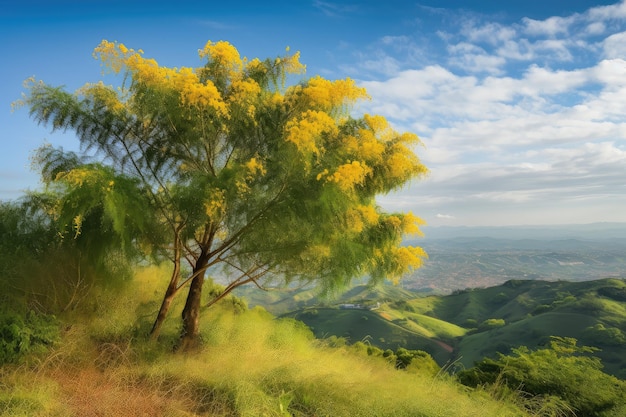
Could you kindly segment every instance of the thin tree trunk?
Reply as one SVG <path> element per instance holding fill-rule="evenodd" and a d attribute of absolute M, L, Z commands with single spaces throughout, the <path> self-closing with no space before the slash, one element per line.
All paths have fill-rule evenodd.
<path fill-rule="evenodd" d="M 170 281 L 155 321 L 150 332 L 150 336 L 151 340 L 156 340 L 158 337 L 172 302 L 179 289 L 178 286 L 180 280 L 181 260 L 181 244 L 178 230 L 175 234 L 174 251 L 174 256 L 173 260 L 174 266 Z"/>
<path fill-rule="evenodd" d="M 191 282 L 185 306 L 182 313 L 182 330 L 180 343 L 177 350 L 182 351 L 188 351 L 198 347 L 199 341 L 199 321 L 201 306 L 201 301 L 202 289 L 204 282 L 204 270 L 208 263 L 208 257 L 203 252 L 198 259 L 194 268 L 193 273 L 195 276 Z"/>
<path fill-rule="evenodd" d="M 167 289 L 158 313 L 154 323 L 150 332 L 150 339 L 155 340 L 159 337 L 161 329 L 166 317 L 172 302 L 178 290 L 177 286 L 179 278 L 179 271 L 174 270 L 170 283 Z"/>

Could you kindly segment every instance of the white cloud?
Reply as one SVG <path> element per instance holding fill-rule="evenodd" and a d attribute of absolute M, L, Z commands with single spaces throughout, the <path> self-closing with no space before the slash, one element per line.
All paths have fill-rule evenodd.
<path fill-rule="evenodd" d="M 469 21 L 461 28 L 461 33 L 465 35 L 470 42 L 482 42 L 494 45 L 506 42 L 516 37 L 516 31 L 513 27 L 509 27 L 496 23 L 491 22 L 477 26 L 475 21 Z"/>
<path fill-rule="evenodd" d="M 452 66 L 459 67 L 469 72 L 476 73 L 487 73 L 496 75 L 502 73 L 501 67 L 505 64 L 506 60 L 504 58 L 492 55 L 476 45 L 462 42 L 458 44 L 450 46 L 448 49 L 452 56 L 449 61 Z"/>
<path fill-rule="evenodd" d="M 589 9 L 587 13 L 586 13 L 590 20 L 594 20 L 607 21 L 618 19 L 626 19 L 626 0 L 622 0 L 621 2 L 611 5 L 604 6 L 600 6 Z"/>
<path fill-rule="evenodd" d="M 417 153 L 431 171 L 427 178 L 414 183 L 406 190 L 384 198 L 385 204 L 401 209 L 410 209 L 434 222 L 499 224 L 537 223 L 541 215 L 548 222 L 626 221 L 626 99 L 626 0 L 616 5 L 593 8 L 586 12 L 541 20 L 524 19 L 518 24 L 506 25 L 469 19 L 457 32 L 447 31 L 439 38 L 447 44 L 441 63 L 407 68 L 398 61 L 399 71 L 384 79 L 362 82 L 372 97 L 364 109 L 387 116 L 399 130 L 411 130 L 420 135 L 426 146 Z"/>
<path fill-rule="evenodd" d="M 604 55 L 604 57 L 609 59 L 616 58 L 626 59 L 626 32 L 621 32 L 612 35 L 606 38 L 602 44 Z"/>
<path fill-rule="evenodd" d="M 536 36 L 545 35 L 550 36 L 563 35 L 568 34 L 571 25 L 575 22 L 577 15 L 566 17 L 555 16 L 541 21 L 523 17 L 522 22 L 524 29 L 524 33 Z"/>

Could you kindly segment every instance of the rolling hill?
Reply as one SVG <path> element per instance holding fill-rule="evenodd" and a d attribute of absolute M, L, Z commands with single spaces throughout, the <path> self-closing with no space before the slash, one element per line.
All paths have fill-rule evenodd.
<path fill-rule="evenodd" d="M 325 300 L 323 306 L 314 307 L 315 297 L 308 298 L 308 306 L 283 314 L 302 321 L 310 327 L 319 338 L 332 336 L 344 337 L 350 342 L 365 341 L 384 349 L 401 347 L 424 350 L 430 353 L 439 364 L 467 368 L 482 358 L 509 352 L 512 347 L 526 346 L 532 349 L 545 346 L 551 336 L 574 337 L 580 344 L 599 348 L 595 355 L 602 359 L 606 372 L 626 379 L 626 359 L 623 354 L 626 344 L 626 279 L 607 278 L 598 280 L 578 282 L 526 280 L 510 280 L 501 285 L 486 288 L 459 290 L 449 295 L 426 295 L 386 285 L 375 288 L 360 285 L 333 300 Z M 270 307 L 296 305 L 297 301 L 288 302 L 270 303 Z M 259 297 L 255 301 L 262 304 Z"/>

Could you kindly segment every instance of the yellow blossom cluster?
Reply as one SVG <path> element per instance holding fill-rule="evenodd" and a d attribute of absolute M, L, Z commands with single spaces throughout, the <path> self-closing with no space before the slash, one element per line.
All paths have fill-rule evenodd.
<path fill-rule="evenodd" d="M 78 93 L 95 100 L 100 103 L 104 104 L 108 109 L 114 112 L 120 112 L 125 109 L 125 105 L 120 99 L 118 92 L 114 90 L 111 86 L 105 86 L 101 80 L 100 82 L 94 84 L 90 83 L 85 84 L 82 88 L 78 90 Z"/>
<path fill-rule="evenodd" d="M 389 216 L 384 220 L 389 224 L 403 234 L 416 235 L 423 235 L 419 227 L 425 224 L 425 223 L 422 219 L 416 216 L 412 212 L 408 212 L 400 216 L 396 215 Z"/>
<path fill-rule="evenodd" d="M 211 81 L 201 82 L 194 69 L 188 67 L 176 68 L 160 67 L 156 60 L 142 57 L 143 51 L 137 51 L 128 48 L 122 44 L 111 42 L 105 40 L 96 48 L 94 54 L 100 58 L 106 66 L 116 73 L 126 68 L 130 73 L 133 81 L 152 88 L 169 89 L 180 93 L 181 104 L 194 107 L 205 108 L 212 108 L 222 116 L 228 117 L 228 109 L 219 91 Z M 226 49 L 219 46 L 218 49 L 223 57 Z"/>
<path fill-rule="evenodd" d="M 253 119 L 255 114 L 256 108 L 254 104 L 256 100 L 261 93 L 262 89 L 258 83 L 252 79 L 246 79 L 234 80 L 230 89 L 231 90 L 228 99 L 231 104 L 244 108 L 249 118 Z"/>
<path fill-rule="evenodd" d="M 228 72 L 228 76 L 233 79 L 236 74 L 242 73 L 243 62 L 237 49 L 227 41 L 220 41 L 216 42 L 208 41 L 203 49 L 199 50 L 199 56 L 202 58 L 207 58 L 225 68 Z"/>
<path fill-rule="evenodd" d="M 403 215 L 401 223 L 401 227 L 404 234 L 415 235 L 423 236 L 421 229 L 420 231 L 420 226 L 425 225 L 425 221 L 422 219 L 416 216 L 411 212 L 408 212 Z"/>
<path fill-rule="evenodd" d="M 75 240 L 81 234 L 82 230 L 83 217 L 80 213 L 73 218 L 73 220 L 74 238 Z"/>
<path fill-rule="evenodd" d="M 250 187 L 246 181 L 246 180 L 241 179 L 237 179 L 235 182 L 235 186 L 239 195 L 241 196 L 248 193 L 250 191 Z"/>
<path fill-rule="evenodd" d="M 212 82 L 208 81 L 205 83 L 189 83 L 184 86 L 181 92 L 181 98 L 182 104 L 200 108 L 205 108 L 209 107 L 214 109 L 219 114 L 225 117 L 229 115 L 227 106 L 215 85 Z"/>
<path fill-rule="evenodd" d="M 301 119 L 292 120 L 286 124 L 287 135 L 286 140 L 295 144 L 301 153 L 307 153 L 320 154 L 323 150 L 321 140 L 323 134 L 335 135 L 338 129 L 334 120 L 326 112 L 310 110 L 302 114 Z"/>
<path fill-rule="evenodd" d="M 248 172 L 248 176 L 261 175 L 261 176 L 266 174 L 266 170 L 263 164 L 257 157 L 254 157 L 245 163 L 246 168 Z"/>
<path fill-rule="evenodd" d="M 133 49 L 129 49 L 125 45 L 103 40 L 94 50 L 93 54 L 95 58 L 100 58 L 104 66 L 106 67 L 114 73 L 119 73 L 125 66 L 125 60 L 128 56 L 136 53 Z M 142 54 L 142 49 L 136 52 Z"/>
<path fill-rule="evenodd" d="M 244 66 L 246 71 L 250 73 L 256 73 L 260 72 L 264 73 L 267 72 L 267 68 L 259 58 L 254 58 L 254 59 L 247 61 L 249 60 L 244 60 Z"/>
<path fill-rule="evenodd" d="M 366 227 L 377 223 L 380 217 L 374 206 L 368 205 L 360 205 L 346 212 L 346 220 L 348 227 L 348 229 L 356 233 L 362 232 Z"/>
<path fill-rule="evenodd" d="M 395 135 L 395 131 L 391 127 L 385 117 L 378 115 L 373 115 L 365 114 L 363 118 L 368 127 L 374 132 L 377 138 L 384 142 L 391 140 Z M 417 139 L 417 137 L 414 138 Z"/>
<path fill-rule="evenodd" d="M 385 147 L 375 136 L 373 132 L 367 129 L 360 129 L 359 131 L 358 138 L 354 136 L 347 136 L 343 139 L 343 143 L 347 152 L 352 155 L 358 156 L 362 160 L 375 162 L 378 163 L 382 162 Z"/>
<path fill-rule="evenodd" d="M 81 187 L 86 184 L 88 185 L 92 185 L 98 182 L 102 178 L 96 171 L 85 168 L 76 168 L 69 171 L 59 172 L 56 176 L 55 181 L 62 181 L 73 187 Z"/>
<path fill-rule="evenodd" d="M 300 62 L 300 52 L 296 52 L 295 54 L 281 58 L 280 62 L 283 66 L 284 70 L 286 74 L 301 74 L 305 72 L 306 66 Z"/>
<path fill-rule="evenodd" d="M 204 206 L 206 215 L 210 218 L 217 218 L 221 216 L 224 212 L 226 204 L 225 195 L 225 191 L 220 189 L 212 189 L 209 198 L 204 202 Z"/>
<path fill-rule="evenodd" d="M 106 175 L 99 171 L 86 167 L 84 168 L 75 168 L 68 171 L 63 171 L 56 174 L 55 181 L 63 182 L 73 188 L 79 188 L 85 186 L 97 186 L 108 192 L 112 191 L 115 185 L 115 181 L 113 180 L 107 179 Z"/>
<path fill-rule="evenodd" d="M 372 169 L 364 163 L 359 161 L 352 161 L 339 166 L 335 172 L 327 177 L 327 181 L 336 183 L 343 191 L 347 191 L 352 190 L 355 186 L 364 182 L 366 177 L 372 172 Z"/>
<path fill-rule="evenodd" d="M 239 194 L 243 195 L 250 192 L 250 185 L 257 177 L 262 176 L 266 174 L 266 169 L 262 162 L 258 157 L 253 157 L 243 164 L 244 169 L 242 173 L 235 181 L 235 186 Z"/>
<path fill-rule="evenodd" d="M 393 248 L 393 255 L 396 266 L 396 273 L 391 278 L 395 285 L 404 273 L 409 272 L 422 266 L 424 259 L 428 258 L 427 254 L 421 247 L 405 246 L 402 246 Z"/>
<path fill-rule="evenodd" d="M 389 177 L 395 179 L 402 179 L 409 178 L 416 174 L 415 170 L 422 166 L 416 163 L 416 159 L 413 154 L 406 150 L 405 152 L 397 151 L 392 153 L 386 157 L 386 164 Z"/>
<path fill-rule="evenodd" d="M 348 104 L 353 103 L 359 99 L 367 97 L 366 89 L 355 86 L 355 81 L 349 78 L 341 80 L 332 81 L 316 76 L 310 80 L 302 90 L 303 95 L 307 98 L 311 106 L 315 108 L 320 108 L 328 110 L 341 108 Z"/>

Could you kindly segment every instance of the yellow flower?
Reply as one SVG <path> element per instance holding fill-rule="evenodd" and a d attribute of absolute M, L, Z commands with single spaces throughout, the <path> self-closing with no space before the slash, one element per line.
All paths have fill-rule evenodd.
<path fill-rule="evenodd" d="M 235 74 L 241 72 L 243 64 L 238 50 L 232 45 L 229 42 L 223 41 L 216 42 L 208 41 L 203 49 L 199 50 L 199 55 L 202 59 L 206 57 L 210 60 L 221 65 L 228 70 L 229 74 L 231 77 Z"/>
<path fill-rule="evenodd" d="M 415 235 L 423 236 L 423 232 L 420 230 L 420 226 L 422 226 L 426 224 L 424 220 L 416 216 L 412 212 L 408 212 L 403 215 L 401 227 L 404 234 Z"/>
<path fill-rule="evenodd" d="M 204 206 L 206 215 L 211 218 L 220 217 L 224 213 L 226 205 L 225 195 L 225 191 L 218 189 L 213 189 L 210 198 L 204 202 Z"/>
<path fill-rule="evenodd" d="M 78 236 L 80 236 L 82 230 L 82 226 L 83 218 L 81 214 L 78 215 L 73 218 L 73 228 L 75 232 L 74 235 L 74 239 L 78 238 Z"/>
<path fill-rule="evenodd" d="M 110 110 L 114 112 L 119 112 L 125 109 L 125 104 L 121 101 L 117 92 L 110 86 L 105 86 L 103 82 L 101 81 L 95 84 L 88 83 L 78 90 L 76 94 L 81 94 L 105 105 Z"/>
<path fill-rule="evenodd" d="M 362 162 L 356 161 L 352 161 L 338 167 L 336 171 L 332 175 L 328 176 L 327 181 L 334 182 L 344 191 L 348 191 L 354 188 L 355 186 L 364 182 L 366 177 L 372 173 L 371 168 Z"/>
<path fill-rule="evenodd" d="M 245 164 L 248 171 L 251 175 L 265 175 L 266 171 L 264 166 L 262 162 L 258 160 L 258 158 L 254 157 L 256 158 L 250 158 L 250 160 Z"/>
<path fill-rule="evenodd" d="M 319 154 L 323 149 L 322 142 L 322 135 L 325 134 L 335 135 L 338 130 L 335 121 L 325 112 L 310 110 L 302 114 L 302 118 L 289 121 L 286 126 L 287 132 L 287 136 L 286 140 L 295 144 L 300 152 L 307 153 Z"/>
<path fill-rule="evenodd" d="M 410 246 L 401 246 L 393 249 L 393 256 L 396 264 L 395 273 L 390 277 L 395 285 L 404 273 L 410 272 L 422 266 L 424 259 L 428 259 L 428 256 L 422 248 Z"/>
<path fill-rule="evenodd" d="M 307 98 L 311 106 L 329 110 L 342 108 L 345 106 L 353 103 L 359 99 L 367 97 L 366 90 L 357 86 L 353 80 L 349 78 L 342 80 L 331 81 L 318 76 L 310 80 L 302 90 L 304 97 Z"/>

